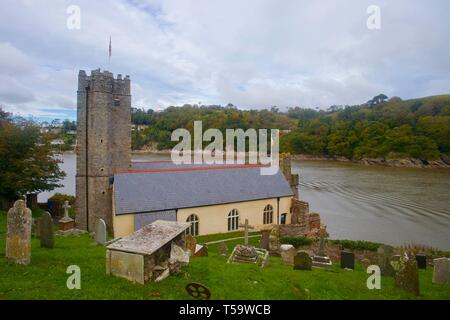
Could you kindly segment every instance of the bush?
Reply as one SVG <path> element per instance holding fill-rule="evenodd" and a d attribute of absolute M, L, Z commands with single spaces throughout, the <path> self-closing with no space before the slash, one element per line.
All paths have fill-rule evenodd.
<path fill-rule="evenodd" d="M 75 198 L 74 196 L 58 193 L 57 193 L 48 199 L 48 200 L 53 202 L 57 202 L 64 203 L 65 201 L 69 201 L 69 205 L 70 203 L 71 205 L 75 203 Z"/>
<path fill-rule="evenodd" d="M 336 245 L 340 245 L 344 248 L 346 249 L 357 250 L 361 250 L 376 251 L 381 244 L 379 243 L 372 242 L 359 240 L 356 241 L 352 240 L 330 240 L 330 242 Z"/>
<path fill-rule="evenodd" d="M 297 247 L 302 246 L 309 245 L 313 243 L 313 240 L 305 237 L 285 237 L 281 238 L 281 243 L 284 244 L 290 244 L 297 248 Z"/>

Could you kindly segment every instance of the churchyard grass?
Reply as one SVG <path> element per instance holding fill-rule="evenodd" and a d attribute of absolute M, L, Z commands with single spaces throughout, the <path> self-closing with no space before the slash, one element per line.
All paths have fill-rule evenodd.
<path fill-rule="evenodd" d="M 210 235 L 198 236 L 196 237 L 197 243 L 205 243 L 223 240 L 241 237 L 243 238 L 244 236 L 244 231 L 236 231 L 234 232 L 226 233 L 214 234 Z M 255 235 L 259 235 L 259 232 L 253 232 L 249 231 L 249 236 Z"/>
<path fill-rule="evenodd" d="M 369 290 L 366 286 L 367 275 L 359 263 L 354 271 L 341 270 L 336 262 L 332 271 L 317 269 L 310 271 L 299 271 L 281 263 L 281 258 L 271 257 L 267 268 L 246 264 L 226 264 L 227 258 L 217 254 L 218 244 L 209 244 L 209 256 L 193 258 L 182 274 L 172 276 L 160 283 L 152 283 L 145 286 L 131 283 L 124 279 L 106 275 L 105 270 L 105 247 L 94 245 L 94 240 L 87 235 L 66 237 L 56 236 L 54 249 L 40 248 L 39 239 L 32 238 L 32 251 L 31 264 L 27 266 L 16 266 L 7 264 L 5 258 L 6 214 L 0 211 L 0 299 L 192 299 L 185 291 L 185 285 L 190 282 L 200 282 L 211 290 L 213 299 L 450 299 L 450 285 L 434 285 L 431 281 L 433 269 L 420 270 L 421 296 L 417 298 L 407 292 L 394 288 L 394 279 L 382 276 L 382 290 Z M 67 277 L 66 270 L 69 265 L 78 265 L 81 269 L 81 290 L 69 290 L 66 286 Z M 226 242 L 230 253 L 234 246 L 244 240 L 234 240 Z M 249 238 L 250 244 L 258 245 L 259 238 Z M 219 236 L 208 236 L 210 241 L 219 240 Z"/>

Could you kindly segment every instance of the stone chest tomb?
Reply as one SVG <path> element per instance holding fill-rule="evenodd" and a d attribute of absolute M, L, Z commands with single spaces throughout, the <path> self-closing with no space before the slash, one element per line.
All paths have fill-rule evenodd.
<path fill-rule="evenodd" d="M 175 265 L 181 262 L 187 262 L 183 258 L 185 243 L 186 230 L 190 227 L 190 223 L 179 223 L 171 221 L 166 221 L 158 220 L 151 224 L 145 226 L 141 229 L 126 237 L 120 239 L 107 246 L 106 259 L 106 273 L 125 278 L 131 281 L 143 284 L 153 281 L 160 281 L 162 275 L 168 275 L 171 270 L 180 268 Z"/>

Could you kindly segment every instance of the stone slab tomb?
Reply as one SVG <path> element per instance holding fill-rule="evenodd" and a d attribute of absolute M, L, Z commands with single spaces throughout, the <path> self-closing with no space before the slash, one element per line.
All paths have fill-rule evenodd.
<path fill-rule="evenodd" d="M 32 215 L 31 210 L 27 208 L 24 200 L 17 200 L 7 214 L 7 224 L 6 247 L 6 258 L 8 262 L 25 265 L 29 264 L 31 260 L 31 229 Z"/>
<path fill-rule="evenodd" d="M 253 246 L 237 244 L 234 249 L 228 260 L 228 263 L 245 263 L 256 264 L 262 267 L 266 267 L 268 265 L 269 251 L 264 249 L 256 248 Z"/>
<path fill-rule="evenodd" d="M 179 223 L 171 221 L 166 221 L 158 220 L 151 224 L 145 226 L 141 229 L 128 236 L 118 240 L 107 246 L 106 259 L 106 273 L 116 276 L 124 278 L 130 281 L 142 284 L 154 281 L 160 281 L 167 277 L 170 273 L 179 272 L 182 266 L 189 262 L 189 255 L 185 242 L 186 230 L 190 227 L 190 223 Z"/>

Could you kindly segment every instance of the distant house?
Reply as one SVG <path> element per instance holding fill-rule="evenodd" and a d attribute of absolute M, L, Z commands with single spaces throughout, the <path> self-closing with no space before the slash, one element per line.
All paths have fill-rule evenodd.
<path fill-rule="evenodd" d="M 51 127 L 50 129 L 49 127 L 49 132 L 55 134 L 60 134 L 62 132 L 62 128 L 58 127 Z"/>
<path fill-rule="evenodd" d="M 138 131 L 139 132 L 144 130 L 148 128 L 150 126 L 148 125 L 136 125 L 132 127 L 133 132 L 134 131 Z"/>
<path fill-rule="evenodd" d="M 51 130 L 47 127 L 41 127 L 40 129 L 40 133 L 45 134 L 43 133 L 47 133 Z"/>
<path fill-rule="evenodd" d="M 63 145 L 65 144 L 63 139 L 55 139 L 51 141 L 50 144 L 53 145 Z"/>
<path fill-rule="evenodd" d="M 71 135 L 75 135 L 78 133 L 74 130 L 69 130 L 71 131 L 67 131 L 66 134 Z"/>

